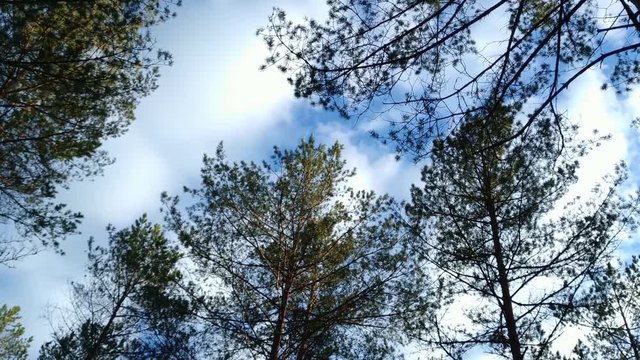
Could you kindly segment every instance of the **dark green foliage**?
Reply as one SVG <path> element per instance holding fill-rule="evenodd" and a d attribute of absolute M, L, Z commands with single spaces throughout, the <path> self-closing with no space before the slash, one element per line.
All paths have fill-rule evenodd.
<path fill-rule="evenodd" d="M 588 342 L 579 344 L 575 350 L 578 359 L 585 360 L 592 360 L 599 359 L 606 360 L 629 359 L 640 360 L 640 259 L 635 255 L 628 263 L 616 266 L 611 263 L 601 270 L 594 273 L 589 291 L 580 303 L 580 307 L 577 312 L 576 324 L 581 326 L 588 335 Z"/>
<path fill-rule="evenodd" d="M 395 287 L 400 285 L 412 271 L 395 216 L 397 206 L 389 196 L 376 197 L 372 192 L 354 192 L 345 185 L 355 171 L 346 169 L 338 143 L 328 148 L 309 139 L 290 152 L 276 149 L 270 161 L 259 164 L 242 162 L 230 164 L 226 161 L 221 146 L 215 157 L 205 156 L 201 189 L 186 189 L 196 202 L 183 214 L 177 207 L 178 199 L 165 197 L 171 223 L 195 264 L 202 283 L 211 285 L 195 292 L 201 307 L 200 316 L 212 333 L 212 343 L 218 344 L 210 356 L 227 359 L 389 359 L 397 356 L 395 346 L 399 338 L 391 327 L 395 314 Z"/>
<path fill-rule="evenodd" d="M 183 277 L 176 267 L 181 254 L 169 246 L 159 225 L 152 225 L 144 215 L 131 228 L 117 231 L 109 227 L 110 239 L 108 248 L 94 247 L 90 241 L 89 251 L 88 282 L 84 284 L 73 283 L 72 309 L 62 315 L 60 330 L 54 334 L 54 340 L 41 347 L 40 360 L 109 359 L 188 359 L 193 357 L 191 338 L 192 330 L 186 323 L 189 311 L 188 303 L 180 298 L 177 283 Z"/>
<path fill-rule="evenodd" d="M 6 305 L 0 306 L 0 358 L 6 360 L 26 360 L 28 349 L 32 339 L 24 337 L 25 331 L 24 327 L 18 322 L 20 318 L 19 314 L 20 308 L 16 306 L 9 309 Z"/>
<path fill-rule="evenodd" d="M 264 66 L 276 66 L 288 75 L 296 96 L 310 98 L 314 103 L 347 116 L 370 116 L 378 119 L 385 110 L 384 119 L 390 121 L 389 138 L 395 141 L 399 150 L 421 158 L 428 154 L 433 137 L 445 134 L 469 114 L 493 117 L 499 115 L 501 103 L 520 109 L 528 104 L 527 118 L 510 136 L 520 136 L 533 121 L 557 114 L 553 101 L 573 82 L 588 70 L 605 62 L 609 65 L 610 85 L 622 92 L 639 81 L 640 25 L 638 15 L 640 4 L 637 0 L 615 0 L 605 7 L 595 0 L 500 0 L 486 1 L 418 0 L 328 0 L 328 18 L 325 23 L 310 18 L 301 24 L 292 23 L 282 10 L 276 9 L 267 27 L 259 31 L 271 52 Z"/>
<path fill-rule="evenodd" d="M 81 216 L 52 201 L 59 187 L 65 187 L 70 181 L 93 176 L 111 161 L 99 147 L 105 139 L 121 135 L 134 118 L 133 110 L 139 99 L 155 89 L 159 65 L 169 63 L 171 58 L 165 51 L 156 51 L 147 28 L 172 17 L 172 7 L 179 5 L 180 0 L 108 0 L 74 1 L 36 0 L 32 1 L 0 1 L 0 103 L 0 223 L 14 224 L 21 236 L 36 237 L 45 244 L 57 245 L 62 236 L 74 232 Z"/>
<path fill-rule="evenodd" d="M 431 163 L 422 170 L 422 187 L 412 187 L 412 201 L 406 208 L 417 238 L 416 250 L 440 281 L 439 308 L 435 315 L 426 320 L 418 318 L 409 324 L 409 330 L 430 346 L 440 348 L 449 358 L 458 359 L 470 348 L 481 346 L 488 351 L 512 359 L 530 359 L 553 358 L 549 347 L 567 324 L 568 315 L 576 304 L 576 295 L 585 285 L 591 272 L 604 261 L 617 244 L 617 234 L 635 218 L 635 210 L 617 196 L 615 190 L 620 178 L 594 189 L 591 200 L 579 197 L 569 202 L 565 196 L 570 185 L 576 181 L 577 158 L 590 148 L 588 143 L 564 143 L 552 121 L 542 119 L 528 130 L 532 133 L 499 146 L 490 147 L 498 139 L 510 137 L 519 125 L 514 123 L 510 114 L 503 107 L 502 116 L 488 119 L 469 116 L 463 124 L 446 139 L 434 142 Z M 566 138 L 572 137 L 572 130 L 564 128 Z"/>

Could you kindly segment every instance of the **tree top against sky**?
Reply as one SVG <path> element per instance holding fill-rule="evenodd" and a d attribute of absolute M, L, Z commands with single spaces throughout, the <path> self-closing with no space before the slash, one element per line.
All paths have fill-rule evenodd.
<path fill-rule="evenodd" d="M 264 66 L 274 65 L 287 74 L 297 97 L 310 98 L 312 102 L 348 117 L 378 118 L 390 122 L 384 132 L 372 132 L 395 142 L 398 150 L 422 159 L 429 151 L 433 137 L 444 135 L 468 114 L 493 114 L 504 104 L 520 111 L 521 127 L 510 137 L 521 136 L 527 127 L 542 116 L 562 117 L 563 109 L 557 107 L 558 96 L 591 68 L 605 66 L 609 79 L 602 87 L 610 86 L 623 93 L 639 81 L 640 23 L 638 1 L 617 0 L 605 5 L 595 0 L 460 1 L 456 0 L 429 1 L 413 0 L 330 0 L 327 21 L 308 19 L 301 24 L 290 21 L 283 10 L 275 9 L 267 26 L 259 31 L 271 52 Z"/>
<path fill-rule="evenodd" d="M 38 238 L 42 243 L 56 245 L 65 235 L 75 232 L 81 216 L 52 201 L 58 190 L 67 186 L 70 181 L 95 176 L 112 160 L 99 148 L 106 139 L 121 136 L 134 118 L 134 110 L 140 99 L 156 88 L 159 65 L 171 63 L 171 56 L 165 51 L 157 49 L 148 28 L 172 17 L 174 8 L 180 4 L 180 0 L 99 0 L 95 1 L 0 1 L 0 47 L 4 51 L 0 63 L 0 214 L 0 222 L 15 225 L 19 236 Z"/>

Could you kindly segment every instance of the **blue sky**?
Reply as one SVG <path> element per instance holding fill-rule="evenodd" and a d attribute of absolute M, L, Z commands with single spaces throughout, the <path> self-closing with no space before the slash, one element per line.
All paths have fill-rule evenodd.
<path fill-rule="evenodd" d="M 265 24 L 273 6 L 283 7 L 292 17 L 300 19 L 304 15 L 318 18 L 324 15 L 323 1 L 205 0 L 188 0 L 178 11 L 178 17 L 154 30 L 159 46 L 173 53 L 175 66 L 163 68 L 158 90 L 140 102 L 137 112 L 137 119 L 123 137 L 108 141 L 104 146 L 117 161 L 105 170 L 104 176 L 72 185 L 69 190 L 60 193 L 60 199 L 85 215 L 80 235 L 70 237 L 61 245 L 68 255 L 60 256 L 49 251 L 24 259 L 12 269 L 0 268 L 0 304 L 20 305 L 27 332 L 34 337 L 32 358 L 51 332 L 51 326 L 46 317 L 46 309 L 62 305 L 67 298 L 69 281 L 82 281 L 88 237 L 93 236 L 100 245 L 106 242 L 106 225 L 110 223 L 119 228 L 127 226 L 146 211 L 154 221 L 161 222 L 159 195 L 163 191 L 178 195 L 183 185 L 197 185 L 203 153 L 213 153 L 220 140 L 224 142 L 227 155 L 234 160 L 261 160 L 269 155 L 273 145 L 290 148 L 302 137 L 312 134 L 320 141 L 331 143 L 337 140 L 344 144 L 348 165 L 359 169 L 353 186 L 389 193 L 401 199 L 407 195 L 410 184 L 419 181 L 419 168 L 408 161 L 395 161 L 391 146 L 386 148 L 368 137 L 362 129 L 367 123 L 347 122 L 330 113 L 310 107 L 307 102 L 294 99 L 292 90 L 278 71 L 257 71 L 267 53 L 254 31 Z M 576 187 L 575 192 L 588 191 L 589 182 L 607 173 L 616 159 L 638 160 L 633 139 L 639 137 L 628 126 L 631 119 L 640 115 L 640 90 L 622 97 L 598 90 L 603 78 L 602 69 L 595 69 L 571 86 L 559 101 L 569 118 L 581 124 L 587 133 L 593 127 L 614 135 L 614 139 L 593 153 L 581 170 L 583 182 Z M 491 30 L 483 33 L 489 41 Z"/>

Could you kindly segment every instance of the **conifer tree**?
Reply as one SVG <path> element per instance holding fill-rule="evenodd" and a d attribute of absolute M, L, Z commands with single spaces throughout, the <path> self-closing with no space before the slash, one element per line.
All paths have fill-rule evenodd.
<path fill-rule="evenodd" d="M 64 236 L 75 232 L 82 215 L 53 200 L 57 192 L 73 181 L 95 176 L 112 161 L 100 147 L 106 139 L 122 135 L 134 119 L 134 109 L 140 99 L 155 89 L 160 65 L 171 63 L 171 56 L 165 51 L 157 49 L 148 29 L 172 17 L 181 0 L 112 0 L 66 1 L 48 0 L 14 1 L 0 1 L 0 50 L 3 54 L 0 60 L 0 224 L 12 224 L 21 238 L 37 239 L 39 243 L 56 246 Z M 12 254 L 22 256 L 26 253 L 9 249 Z M 3 250 L 0 246 L 0 262 Z"/>
<path fill-rule="evenodd" d="M 58 331 L 53 334 L 53 340 L 42 346 L 39 360 L 53 360 L 152 359 L 189 359 L 194 357 L 190 335 L 192 330 L 187 323 L 188 303 L 180 298 L 176 284 L 182 277 L 176 266 L 181 254 L 169 245 L 159 225 L 153 224 L 144 216 L 128 229 L 116 231 L 113 227 L 109 228 L 110 239 L 108 248 L 96 247 L 89 243 L 88 281 L 84 284 L 74 283 L 72 289 L 71 308 L 62 314 Z"/>
<path fill-rule="evenodd" d="M 271 51 L 264 66 L 275 66 L 287 75 L 296 96 L 310 99 L 312 103 L 338 112 L 343 116 L 371 120 L 382 118 L 392 126 L 386 127 L 376 126 L 375 135 L 392 140 L 400 152 L 406 152 L 420 159 L 427 158 L 434 137 L 445 136 L 468 115 L 500 117 L 500 105 L 505 104 L 521 110 L 519 127 L 508 136 L 521 136 L 532 123 L 550 116 L 562 120 L 562 110 L 555 101 L 568 87 L 590 71 L 598 67 L 609 77 L 602 86 L 613 88 L 620 92 L 629 91 L 640 82 L 640 2 L 636 0 L 614 0 L 605 7 L 596 0 L 501 0 L 477 1 L 437 0 L 328 0 L 327 13 L 323 20 L 311 18 L 298 22 L 291 20 L 282 9 L 276 9 L 265 28 L 258 31 Z M 599 67 L 604 61 L 607 67 Z"/>
<path fill-rule="evenodd" d="M 502 108 L 501 116 L 490 118 L 471 116 L 449 137 L 434 142 L 431 163 L 422 170 L 422 186 L 413 186 L 411 202 L 406 208 L 417 238 L 416 248 L 431 269 L 432 276 L 440 280 L 440 290 L 436 298 L 440 307 L 435 315 L 423 322 L 409 323 L 409 330 L 428 345 L 437 347 L 451 359 L 460 359 L 468 349 L 480 346 L 492 353 L 514 360 L 554 358 L 551 346 L 568 322 L 568 316 L 577 302 L 577 296 L 588 282 L 589 274 L 604 262 L 616 245 L 618 232 L 632 221 L 634 212 L 630 204 L 616 195 L 616 187 L 623 178 L 619 177 L 594 189 L 591 199 L 576 197 L 570 202 L 566 196 L 569 188 L 576 180 L 577 158 L 588 150 L 590 143 L 569 142 L 572 132 L 565 128 L 565 143 L 550 119 L 539 122 L 525 135 L 499 146 L 491 146 L 497 139 L 510 137 L 520 125 L 514 124 L 509 109 Z"/>
<path fill-rule="evenodd" d="M 185 190 L 196 202 L 183 214 L 178 208 L 178 199 L 164 196 L 169 210 L 169 220 L 194 263 L 203 283 L 210 284 L 211 289 L 198 292 L 202 318 L 219 346 L 211 355 L 226 359 L 359 359 L 363 357 L 393 359 L 397 354 L 394 342 L 400 338 L 391 328 L 396 313 L 394 289 L 411 271 L 395 215 L 397 206 L 389 196 L 378 196 L 369 191 L 355 192 L 346 186 L 354 171 L 346 168 L 341 156 L 342 146 L 336 144 L 328 148 L 309 138 L 292 151 L 275 149 L 270 161 L 257 164 L 252 162 L 228 163 L 220 146 L 215 157 L 205 156 L 201 188 Z"/>
<path fill-rule="evenodd" d="M 601 359 L 605 360 L 624 359 L 640 360 L 640 259 L 634 255 L 627 264 L 621 264 L 613 261 L 592 275 L 592 283 L 586 295 L 581 300 L 577 309 L 578 318 L 575 323 L 587 333 L 587 340 L 579 343 L 574 352 L 579 360 L 590 360 Z"/>

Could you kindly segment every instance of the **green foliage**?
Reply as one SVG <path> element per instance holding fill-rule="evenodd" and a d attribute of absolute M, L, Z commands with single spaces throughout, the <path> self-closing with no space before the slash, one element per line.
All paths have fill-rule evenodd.
<path fill-rule="evenodd" d="M 179 5 L 179 0 L 131 0 L 59 1 L 35 0 L 31 1 L 0 1 L 0 48 L 3 54 L 0 65 L 0 184 L 0 222 L 14 224 L 22 236 L 39 238 L 43 243 L 57 245 L 61 237 L 74 232 L 82 215 L 67 210 L 64 204 L 57 204 L 51 201 L 59 187 L 65 187 L 70 181 L 96 175 L 111 160 L 98 148 L 105 139 L 121 135 L 134 118 L 134 108 L 140 98 L 155 89 L 159 65 L 171 62 L 168 52 L 154 50 L 154 41 L 146 29 L 171 17 L 173 7 Z"/>
<path fill-rule="evenodd" d="M 395 358 L 395 346 L 400 337 L 391 330 L 392 320 L 395 316 L 395 290 L 412 270 L 395 215 L 397 210 L 394 201 L 388 196 L 377 197 L 371 192 L 354 192 L 345 185 L 355 172 L 346 168 L 341 156 L 342 146 L 336 144 L 328 148 L 310 139 L 291 151 L 275 149 L 270 161 L 259 164 L 242 162 L 229 164 L 220 146 L 215 157 L 205 156 L 201 189 L 185 189 L 196 201 L 184 214 L 178 208 L 178 198 L 163 197 L 169 211 L 168 219 L 194 262 L 201 282 L 212 285 L 197 291 L 204 327 L 213 332 L 212 343 L 218 343 L 210 356 L 227 359 L 360 359 L 364 353 L 373 358 Z"/>
<path fill-rule="evenodd" d="M 29 346 L 33 338 L 24 338 L 25 331 L 24 327 L 19 322 L 20 318 L 19 314 L 20 308 L 16 306 L 9 308 L 4 304 L 0 309 L 0 358 L 7 360 L 26 360 Z"/>
<path fill-rule="evenodd" d="M 594 189 L 591 200 L 579 197 L 570 201 L 565 196 L 569 188 L 576 180 L 577 158 L 589 149 L 590 143 L 565 142 L 574 131 L 564 128 L 565 139 L 553 127 L 558 124 L 548 120 L 537 122 L 527 135 L 498 146 L 494 145 L 498 139 L 509 138 L 518 127 L 508 109 L 501 108 L 502 116 L 489 119 L 471 116 L 448 138 L 434 142 L 431 163 L 422 170 L 422 187 L 413 186 L 407 210 L 416 239 L 417 251 L 441 283 L 436 297 L 439 307 L 435 315 L 426 320 L 418 318 L 408 324 L 409 330 L 429 346 L 438 348 L 452 359 L 460 359 L 470 348 L 481 346 L 487 351 L 512 359 L 530 359 L 553 358 L 549 351 L 553 341 L 567 324 L 568 317 L 576 303 L 576 295 L 588 280 L 588 275 L 602 263 L 617 244 L 617 234 L 635 218 L 635 209 L 616 195 L 616 188 L 622 177 Z"/>
<path fill-rule="evenodd" d="M 640 259 L 634 255 L 628 263 L 615 266 L 612 262 L 592 275 L 592 284 L 586 296 L 581 300 L 576 323 L 588 332 L 588 342 L 579 344 L 574 351 L 579 359 L 584 360 L 601 359 L 605 360 L 624 359 L 640 359 Z"/>
<path fill-rule="evenodd" d="M 468 115 L 498 117 L 500 112 L 498 103 L 521 109 L 526 105 L 527 113 L 521 113 L 524 122 L 510 136 L 521 136 L 533 122 L 558 113 L 553 102 L 568 86 L 588 70 L 606 62 L 610 79 L 607 84 L 619 91 L 625 91 L 639 82 L 640 23 L 638 17 L 640 3 L 636 0 L 616 0 L 604 8 L 597 0 L 457 1 L 451 0 L 427 1 L 405 0 L 328 0 L 328 15 L 323 23 L 312 18 L 298 24 L 290 21 L 283 10 L 276 9 L 265 28 L 258 31 L 271 52 L 263 67 L 275 66 L 287 75 L 297 97 L 310 98 L 313 103 L 346 116 L 378 118 L 386 110 L 385 119 L 391 123 L 387 134 L 373 134 L 394 141 L 399 152 L 407 152 L 419 159 L 427 157 L 433 138 L 445 135 Z"/>
<path fill-rule="evenodd" d="M 192 355 L 190 339 L 191 331 L 186 322 L 189 311 L 188 303 L 179 297 L 177 283 L 182 276 L 176 267 L 181 255 L 176 249 L 170 247 L 159 225 L 151 224 L 144 215 L 131 228 L 118 231 L 109 227 L 110 239 L 108 248 L 95 247 L 89 242 L 89 264 L 87 269 L 89 278 L 88 284 L 73 284 L 72 308 L 68 314 L 62 314 L 65 324 L 70 324 L 54 334 L 54 340 L 41 347 L 40 359 L 135 359 L 157 359 L 162 358 L 189 359 Z"/>

